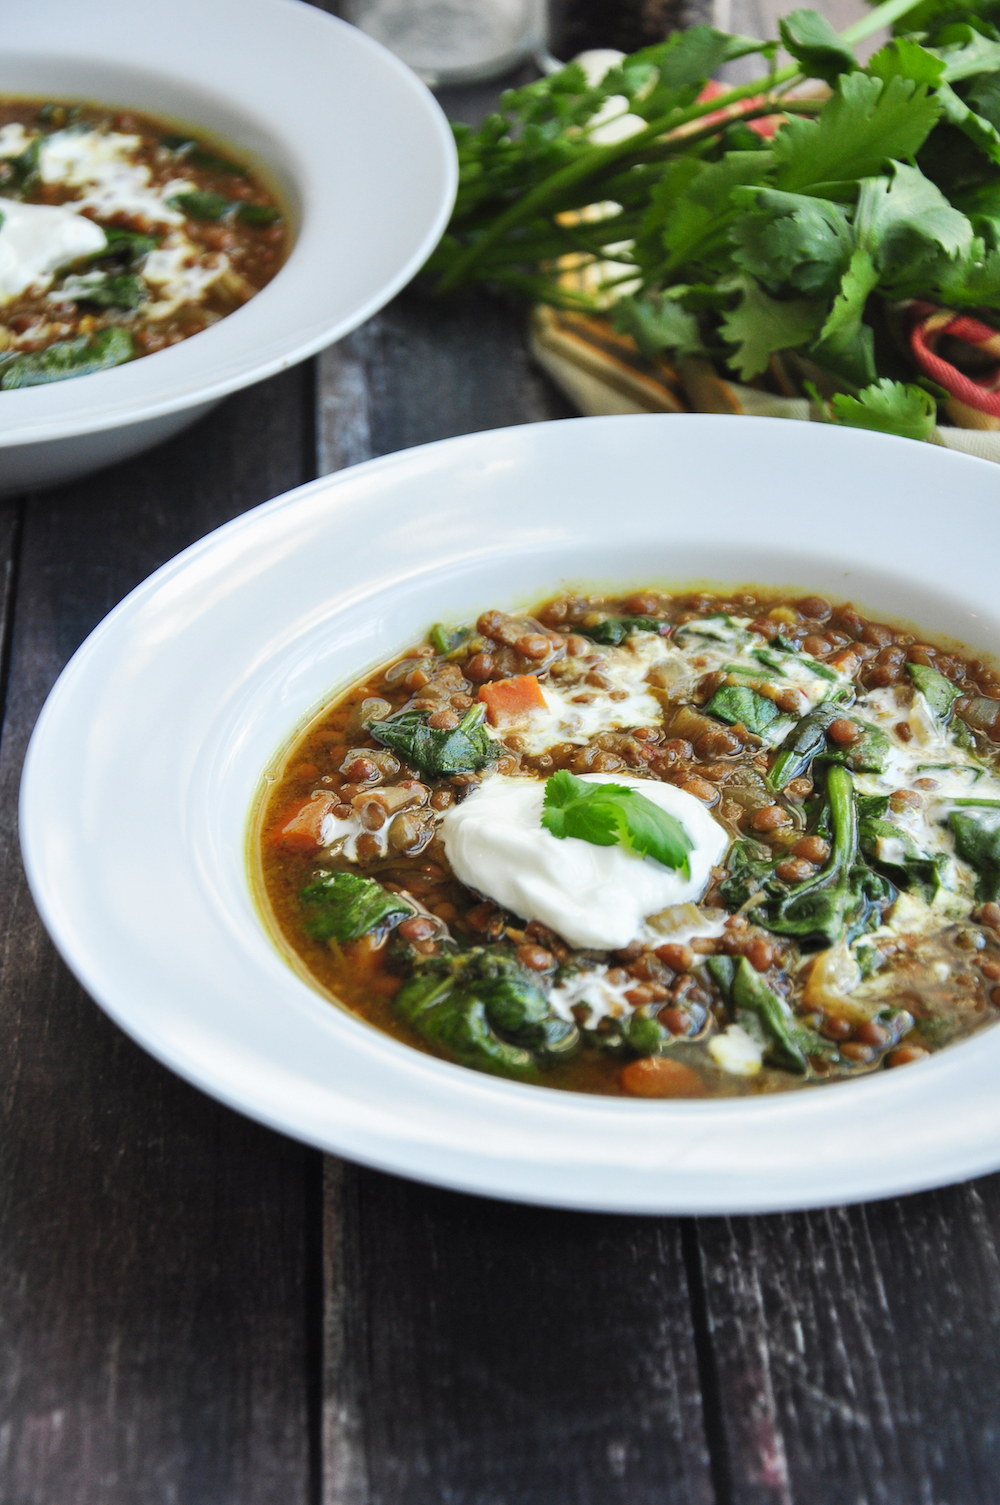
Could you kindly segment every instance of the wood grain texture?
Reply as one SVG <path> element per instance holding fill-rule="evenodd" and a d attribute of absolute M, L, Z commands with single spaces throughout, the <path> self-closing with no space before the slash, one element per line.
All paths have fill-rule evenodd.
<path fill-rule="evenodd" d="M 301 481 L 311 464 L 310 377 L 300 370 L 235 397 L 202 423 L 146 457 L 83 482 L 27 500 L 0 758 L 0 886 L 3 896 L 0 960 L 0 1338 L 0 1500 L 5 1505 L 188 1505 L 306 1505 L 311 1490 L 307 1404 L 309 1333 L 308 1211 L 319 1158 L 218 1105 L 156 1065 L 103 1016 L 61 964 L 34 911 L 20 868 L 14 815 L 18 777 L 26 740 L 46 692 L 68 656 L 108 609 L 157 565 L 225 519 Z"/>
<path fill-rule="evenodd" d="M 716 1362 L 732 1505 L 956 1505 L 996 1505 L 1000 1485 L 1000 1176 L 932 1193 L 853 1208 L 757 1219 L 703 1220 L 699 1227 L 701 1259 Z"/>
<path fill-rule="evenodd" d="M 326 1505 L 709 1505 L 713 1500 L 679 1221 L 592 1217 L 507 1205 L 430 1189 L 347 1166 L 329 1182 L 328 1227 L 340 1251 L 336 1363 L 327 1376 L 338 1388 L 328 1396 Z"/>
<path fill-rule="evenodd" d="M 454 303 L 439 304 L 416 293 L 404 294 L 359 330 L 321 355 L 318 362 L 318 473 L 328 473 L 365 459 L 455 435 L 527 422 L 572 416 L 572 409 L 530 360 L 522 333 L 523 315 L 475 291 Z"/>

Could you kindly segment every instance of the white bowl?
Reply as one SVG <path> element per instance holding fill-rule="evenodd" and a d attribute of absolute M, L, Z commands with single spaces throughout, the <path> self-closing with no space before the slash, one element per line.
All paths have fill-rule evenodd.
<path fill-rule="evenodd" d="M 4 7 L 0 93 L 76 99 L 138 109 L 206 130 L 250 155 L 265 170 L 289 208 L 295 231 L 295 248 L 275 279 L 245 306 L 194 338 L 123 367 L 47 386 L 0 393 L 0 495 L 77 475 L 136 453 L 192 422 L 223 396 L 294 364 L 341 337 L 374 313 L 418 271 L 446 225 L 457 183 L 457 157 L 448 123 L 430 93 L 409 69 L 359 31 L 299 0 L 174 0 L 101 0 L 98 10 L 66 0 L 33 0 L 33 4 Z"/>
<path fill-rule="evenodd" d="M 850 1083 L 768 1097 L 679 1103 L 597 1098 L 494 1079 L 407 1048 L 327 1001 L 289 968 L 263 929 L 249 890 L 245 858 L 247 815 L 263 769 L 305 716 L 343 683 L 421 635 L 434 619 L 463 620 L 487 606 L 532 602 L 564 581 L 762 583 L 833 595 L 1000 655 L 995 566 L 1000 477 L 990 464 L 908 441 L 815 425 L 713 416 L 642 416 L 565 421 L 468 436 L 408 451 L 321 479 L 234 521 L 167 564 L 121 604 L 82 646 L 51 693 L 32 738 L 21 789 L 21 839 L 33 895 L 62 955 L 106 1011 L 158 1058 L 220 1099 L 304 1141 L 392 1171 L 487 1194 L 590 1209 L 716 1213 L 792 1208 L 908 1192 L 1000 1166 L 1000 1030 L 990 1029 L 919 1064 Z"/>

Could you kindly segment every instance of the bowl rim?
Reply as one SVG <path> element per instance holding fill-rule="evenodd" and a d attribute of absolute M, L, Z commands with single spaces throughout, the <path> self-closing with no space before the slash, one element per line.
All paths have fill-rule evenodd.
<path fill-rule="evenodd" d="M 876 494 L 888 475 L 910 480 L 927 468 L 926 490 L 947 486 L 951 511 L 990 521 L 997 477 L 985 461 L 880 435 L 755 418 L 737 426 L 718 415 L 648 416 L 565 420 L 454 438 L 381 458 L 308 484 L 236 519 L 166 564 L 116 607 L 77 652 L 53 688 L 31 738 L 21 786 L 21 839 L 31 892 L 62 955 L 107 1012 L 165 1064 L 232 1106 L 305 1141 L 389 1171 L 480 1194 L 603 1211 L 710 1213 L 773 1211 L 894 1195 L 982 1173 L 1000 1164 L 1000 1112 L 992 1085 L 1000 1058 L 1000 1031 L 988 1031 L 904 1072 L 767 1098 L 673 1104 L 597 1098 L 493 1079 L 413 1050 L 327 1002 L 288 968 L 257 919 L 257 932 L 274 964 L 260 986 L 285 978 L 281 1007 L 287 1029 L 319 1021 L 344 1069 L 385 1071 L 396 1089 L 402 1083 L 423 1120 L 387 1134 L 384 1120 L 349 1095 L 325 1120 L 308 1081 L 277 1082 L 277 1097 L 256 1080 L 249 1092 L 240 1075 L 252 1068 L 243 1058 L 222 1066 L 204 1047 L 163 1034 L 155 1012 L 139 1015 L 128 987 L 113 985 L 75 911 L 81 898 L 51 855 L 66 846 L 66 818 L 54 829 L 44 807 L 44 790 L 53 786 L 53 749 L 67 745 L 67 717 L 88 706 L 87 695 L 117 653 L 136 653 L 144 642 L 142 618 L 204 583 L 296 534 L 302 554 L 325 529 L 340 528 L 359 500 L 384 505 L 395 489 L 401 511 L 421 489 L 452 487 L 456 517 L 471 483 L 514 486 L 534 466 L 538 485 L 574 453 L 581 469 L 637 443 L 651 455 L 662 449 L 740 474 L 755 457 L 784 449 L 815 464 L 842 451 Z M 651 1191 L 626 1178 L 627 1166 L 598 1164 L 591 1182 L 569 1155 L 568 1140 L 585 1132 L 600 1161 L 603 1136 L 618 1136 L 607 1154 L 621 1154 L 622 1122 L 679 1133 L 696 1125 L 712 1144 L 683 1146 L 686 1158 L 718 1151 L 714 1184 L 696 1189 L 659 1167 Z M 800 1163 L 794 1190 L 784 1195 L 774 1175 L 731 1172 L 733 1128 L 781 1146 L 790 1124 L 799 1140 L 818 1123 L 828 1132 L 832 1101 L 839 1147 L 846 1118 L 856 1142 L 869 1148 L 869 1162 L 847 1175 L 810 1141 L 806 1178 Z M 299 624 L 286 642 L 305 644 L 366 596 L 352 574 L 351 586 L 325 618 Z M 502 1156 L 483 1141 L 470 1147 L 455 1136 L 476 1119 L 510 1137 Z M 467 559 L 460 539 L 452 554 L 425 573 L 431 587 L 452 581 Z M 902 1132 L 893 1115 L 901 1115 L 916 1141 L 882 1151 L 868 1146 L 873 1130 Z M 525 556 L 511 536 L 477 558 L 485 571 L 501 555 L 517 563 Z M 984 562 L 967 598 L 977 607 L 992 600 Z M 307 699 L 270 745 L 274 751 L 315 702 Z M 1000 617 L 987 613 L 986 635 L 1000 652 Z M 924 593 L 935 567 L 902 582 Z M 601 523 L 605 540 L 615 537 L 618 518 Z M 555 1148 L 531 1138 L 549 1126 Z M 954 499 L 955 483 L 964 477 L 968 500 Z M 801 1146 L 789 1143 L 781 1153 L 802 1159 Z M 194 819 L 203 806 L 186 804 L 184 819 Z M 704 517 L 684 524 L 706 535 Z M 259 945 L 252 963 L 268 967 Z M 766 525 L 780 537 L 781 516 Z"/>
<path fill-rule="evenodd" d="M 283 294 L 292 276 L 302 283 L 297 303 L 305 310 L 309 280 L 323 273 L 318 248 L 308 239 L 312 204 L 302 204 L 290 252 L 274 278 L 246 304 L 195 337 L 122 367 L 88 375 L 84 394 L 75 380 L 1 394 L 0 449 L 33 446 L 140 424 L 209 404 L 308 359 L 365 322 L 411 281 L 439 240 L 450 216 L 458 184 L 457 150 L 447 117 L 425 84 L 395 56 L 363 32 L 330 13 L 298 0 L 251 0 L 255 19 L 284 32 L 300 29 L 294 45 L 343 53 L 373 64 L 428 135 L 436 155 L 433 211 L 390 275 L 360 302 L 334 317 L 292 325 L 283 339 L 268 338 L 269 352 L 261 358 L 253 354 L 254 342 L 265 327 L 278 283 Z M 262 100 L 230 88 L 223 98 L 232 113 L 242 113 L 267 135 L 279 137 L 288 120 L 266 93 Z M 193 96 L 209 97 L 206 80 L 192 80 L 173 67 L 152 69 L 144 62 L 112 55 L 104 59 L 104 68 L 123 78 L 156 75 Z M 236 320 L 244 356 L 212 379 L 199 381 L 198 370 L 204 363 L 205 344 L 227 327 L 228 341 Z M 322 157 L 334 149 L 305 134 L 295 145 L 304 155 L 289 172 L 297 192 L 309 166 L 313 183 L 321 179 Z M 52 26 L 52 14 L 63 11 L 62 0 L 40 0 L 31 10 L 38 16 L 38 34 Z M 234 0 L 213 0 L 213 11 L 238 14 L 246 27 L 249 6 Z M 157 15 L 156 0 L 128 0 L 129 15 Z M 35 58 L 28 48 L 8 47 L 8 59 Z M 198 12 L 199 0 L 175 0 L 175 8 Z M 47 56 L 64 66 L 67 56 L 51 48 Z M 95 62 L 90 56 L 78 59 L 81 71 Z M 61 98 L 80 97 L 71 90 L 58 89 Z M 206 135 L 226 135 L 206 127 Z M 17 91 L 0 90 L 6 98 Z M 170 114 L 153 108 L 152 115 Z"/>

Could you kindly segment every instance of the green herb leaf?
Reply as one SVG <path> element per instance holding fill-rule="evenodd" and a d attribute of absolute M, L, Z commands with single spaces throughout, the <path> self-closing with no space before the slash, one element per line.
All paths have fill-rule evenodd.
<path fill-rule="evenodd" d="M 761 695 L 751 688 L 740 685 L 722 685 L 713 695 L 705 707 L 705 711 L 731 724 L 742 724 L 748 732 L 759 735 L 764 733 L 779 714 L 773 701 Z"/>
<path fill-rule="evenodd" d="M 880 817 L 868 816 L 859 819 L 859 841 L 862 851 L 886 871 L 897 886 L 918 894 L 931 904 L 940 889 L 948 861 L 947 856 L 941 853 L 933 855 L 921 849 L 907 832 L 893 823 Z"/>
<path fill-rule="evenodd" d="M 995 902 L 1000 896 L 1000 808 L 985 806 L 978 808 L 954 809 L 948 813 L 948 821 L 953 833 L 957 854 L 972 866 L 977 874 L 976 897 L 979 902 Z"/>
<path fill-rule="evenodd" d="M 231 200 L 217 193 L 201 191 L 173 195 L 167 200 L 168 206 L 178 210 L 190 218 L 212 221 L 218 221 L 229 216 L 251 225 L 269 225 L 281 218 L 280 211 L 272 206 L 263 206 L 236 200 Z"/>
<path fill-rule="evenodd" d="M 112 368 L 130 361 L 136 355 L 132 333 L 116 326 L 104 329 L 93 335 L 54 343 L 41 352 L 0 355 L 0 390 L 10 390 L 47 384 Z"/>
<path fill-rule="evenodd" d="M 191 164 L 211 170 L 245 177 L 248 171 L 247 167 L 231 159 L 222 156 L 205 147 L 195 138 L 177 134 L 168 134 L 160 138 L 161 145 Z"/>
<path fill-rule="evenodd" d="M 661 619 L 637 616 L 635 617 L 609 617 L 601 622 L 588 626 L 579 626 L 573 630 L 602 645 L 618 646 L 636 632 L 659 632 L 666 625 Z"/>
<path fill-rule="evenodd" d="M 58 289 L 59 295 L 69 301 L 89 303 L 97 307 L 118 307 L 134 310 L 147 300 L 146 288 L 139 278 L 130 272 L 108 273 L 97 272 L 65 277 Z"/>
<path fill-rule="evenodd" d="M 478 947 L 465 954 L 435 957 L 420 965 L 393 1000 L 395 1010 L 412 1029 L 447 1056 L 473 1068 L 506 1075 L 531 1078 L 537 1075 L 539 1065 L 568 1055 L 577 1047 L 579 1036 L 576 1027 L 560 1019 L 550 1007 L 545 996 L 509 953 Z"/>
<path fill-rule="evenodd" d="M 935 721 L 943 728 L 947 726 L 952 717 L 954 702 L 959 696 L 961 691 L 938 671 L 930 667 L 914 663 L 907 663 L 906 668 L 917 689 L 923 696 Z"/>
<path fill-rule="evenodd" d="M 673 351 L 680 359 L 704 352 L 696 318 L 675 300 L 648 294 L 641 297 L 623 297 L 614 304 L 611 313 L 613 327 L 619 332 L 631 336 L 640 352 L 649 359 L 654 359 L 665 350 Z"/>
<path fill-rule="evenodd" d="M 734 189 L 733 202 L 748 210 L 733 222 L 728 235 L 735 246 L 734 261 L 755 277 L 814 298 L 833 297 L 851 258 L 853 239 L 847 213 L 841 206 L 823 200 L 769 189 Z"/>
<path fill-rule="evenodd" d="M 774 154 L 777 166 L 776 187 L 795 192 L 807 186 L 865 178 L 878 174 L 887 160 L 907 160 L 919 150 L 940 115 L 941 105 L 923 86 L 898 76 L 883 80 L 858 72 L 842 76 L 817 120 L 797 119 L 787 121 L 774 137 Z"/>
<path fill-rule="evenodd" d="M 732 280 L 732 287 L 742 292 L 739 304 L 724 316 L 720 331 L 723 338 L 737 348 L 731 359 L 742 380 L 747 381 L 765 370 L 773 353 L 813 342 L 823 322 L 824 306 L 820 301 L 808 300 L 779 301 L 766 295 L 753 278 L 743 276 Z"/>
<path fill-rule="evenodd" d="M 372 722 L 368 729 L 371 736 L 400 755 L 423 772 L 436 775 L 476 770 L 484 767 L 499 756 L 498 746 L 489 736 L 484 725 L 486 707 L 479 703 L 468 710 L 457 727 L 451 730 L 428 727 L 428 713 L 423 711 L 401 711 L 382 720 Z"/>
<path fill-rule="evenodd" d="M 841 73 L 853 71 L 857 66 L 853 50 L 841 40 L 826 18 L 814 10 L 796 10 L 779 20 L 780 37 L 787 51 L 800 63 L 803 73 L 832 84 Z"/>
<path fill-rule="evenodd" d="M 831 404 L 835 420 L 847 425 L 919 440 L 925 440 L 934 428 L 936 420 L 936 405 L 929 393 L 914 385 L 906 385 L 883 378 L 862 390 L 857 399 L 843 394 L 835 394 Z"/>
<path fill-rule="evenodd" d="M 562 769 L 547 779 L 541 826 L 559 839 L 573 837 L 601 846 L 621 845 L 637 856 L 648 856 L 665 866 L 689 876 L 689 855 L 693 845 L 681 822 L 639 792 L 624 785 L 588 783 Z"/>
<path fill-rule="evenodd" d="M 873 332 L 863 321 L 867 300 L 877 285 L 879 276 L 870 252 L 860 247 L 853 252 L 849 265 L 843 276 L 840 289 L 811 353 L 815 360 L 856 386 L 867 386 L 876 376 Z"/>
<path fill-rule="evenodd" d="M 315 939 L 321 941 L 332 939 L 342 943 L 354 940 L 392 919 L 399 920 L 415 912 L 413 906 L 395 894 L 391 894 L 375 881 L 352 873 L 337 871 L 321 876 L 300 891 L 303 928 Z"/>
<path fill-rule="evenodd" d="M 214 192 L 191 190 L 193 191 L 175 194 L 166 201 L 168 206 L 191 218 L 210 221 L 218 221 L 231 211 L 234 202 L 223 195 Z"/>

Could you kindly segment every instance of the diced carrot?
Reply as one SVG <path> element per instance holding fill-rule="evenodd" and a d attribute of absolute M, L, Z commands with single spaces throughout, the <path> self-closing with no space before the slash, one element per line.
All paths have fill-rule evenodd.
<path fill-rule="evenodd" d="M 309 851 L 320 845 L 322 821 L 338 802 L 338 797 L 331 793 L 321 793 L 313 796 L 308 802 L 297 809 L 284 824 L 275 828 L 271 839 L 274 844 L 292 850 Z"/>
<path fill-rule="evenodd" d="M 638 1058 L 623 1069 L 619 1076 L 619 1082 L 624 1092 L 630 1095 L 647 1098 L 694 1098 L 708 1095 L 705 1084 L 695 1071 L 682 1063 L 667 1057 Z"/>
<path fill-rule="evenodd" d="M 486 704 L 488 720 L 493 727 L 520 719 L 535 709 L 544 709 L 546 703 L 536 675 L 522 675 L 508 679 L 482 684 L 477 697 Z"/>

